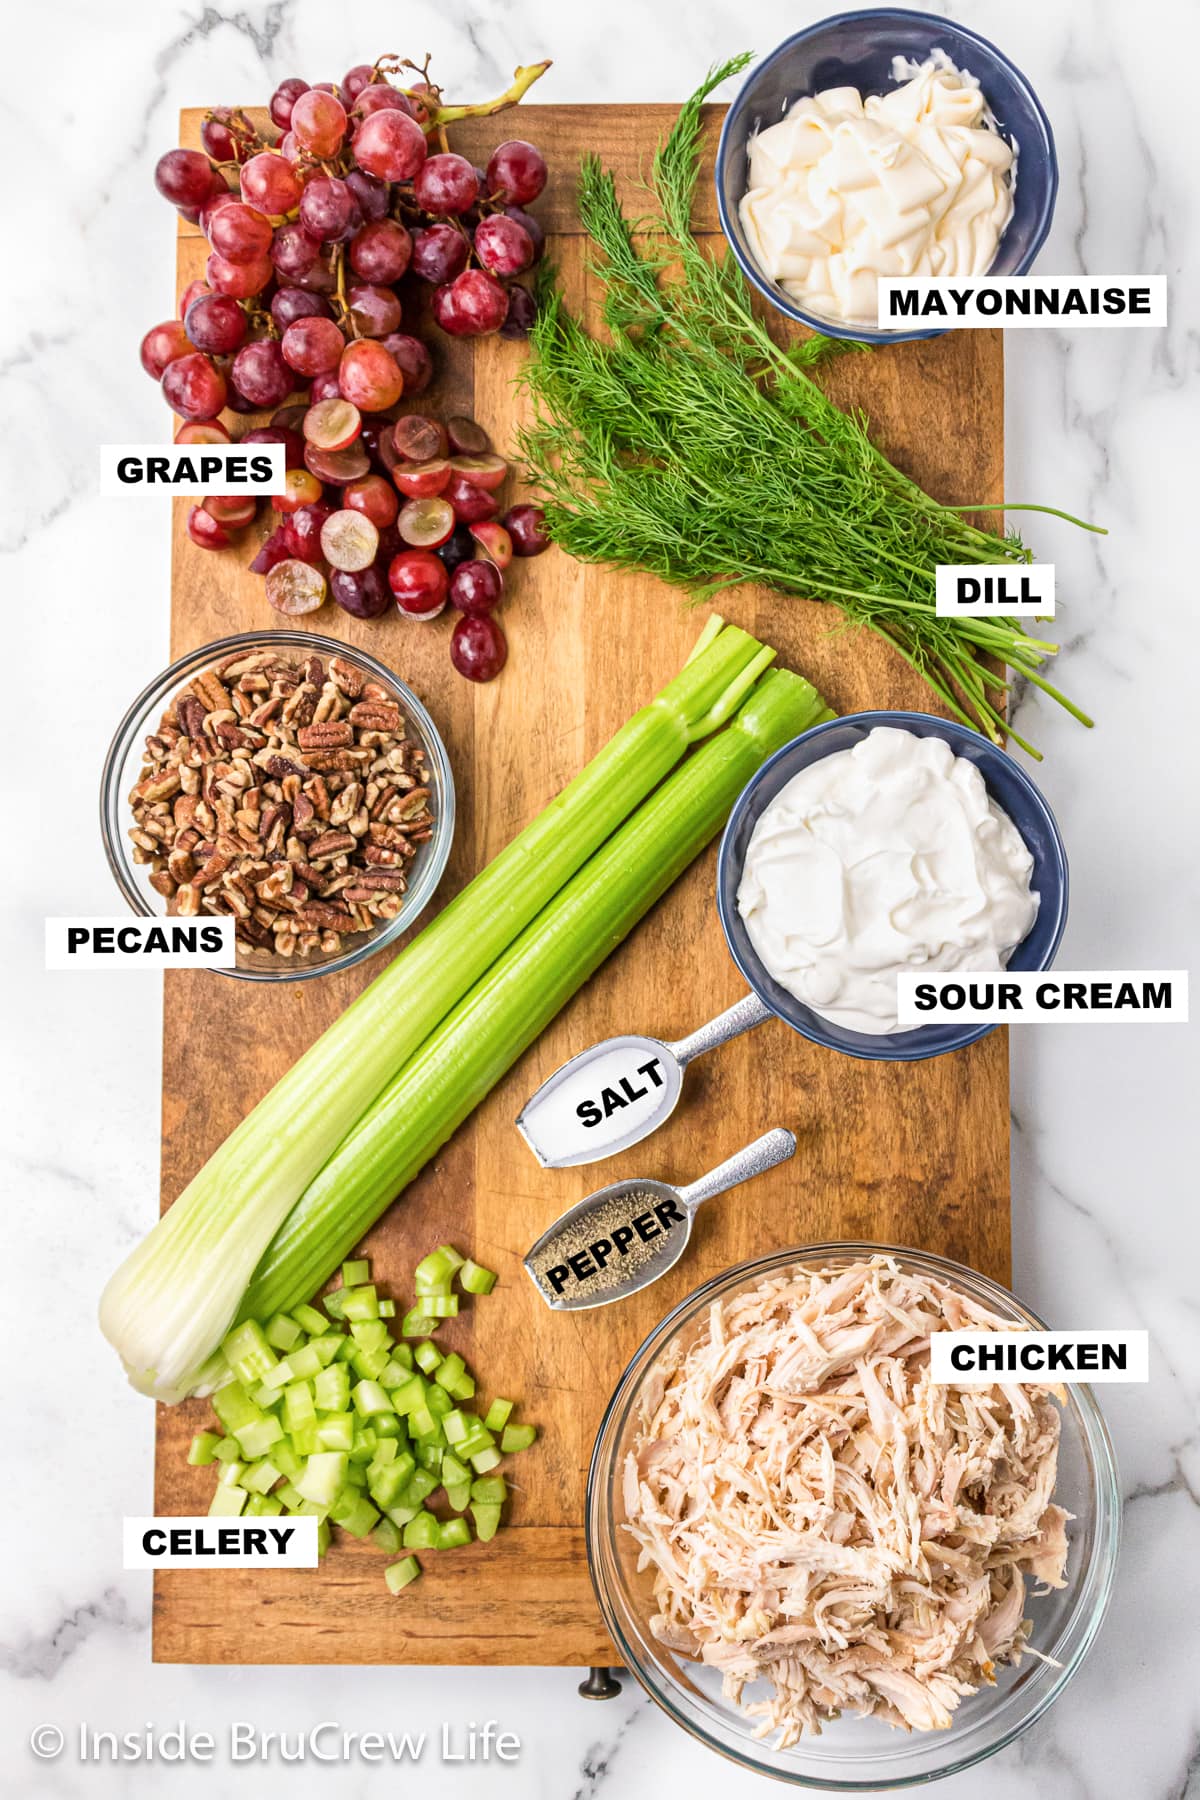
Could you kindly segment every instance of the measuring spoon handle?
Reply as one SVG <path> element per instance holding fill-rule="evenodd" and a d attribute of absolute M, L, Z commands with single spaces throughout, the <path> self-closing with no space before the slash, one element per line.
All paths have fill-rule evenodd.
<path fill-rule="evenodd" d="M 754 1176 L 765 1172 L 793 1155 L 796 1147 L 796 1140 L 792 1132 L 784 1128 L 776 1128 L 768 1132 L 690 1185 L 679 1190 L 679 1198 L 687 1209 L 693 1210 L 703 1202 Z"/>
<path fill-rule="evenodd" d="M 773 1016 L 769 1008 L 754 994 L 750 994 L 726 1011 L 683 1039 L 667 1045 L 682 1068 L 696 1057 L 749 1030 Z"/>

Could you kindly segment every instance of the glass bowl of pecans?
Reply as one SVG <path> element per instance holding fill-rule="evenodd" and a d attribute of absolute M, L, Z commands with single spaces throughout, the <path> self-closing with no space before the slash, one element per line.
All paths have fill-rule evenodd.
<path fill-rule="evenodd" d="M 445 746 L 427 710 L 407 685 L 364 651 L 309 632 L 281 630 L 224 637 L 177 660 L 138 695 L 121 721 L 104 763 L 100 819 L 108 863 L 129 906 L 141 916 L 234 917 L 237 964 L 219 972 L 250 980 L 296 980 L 351 967 L 398 937 L 426 907 L 444 871 L 454 835 L 455 789 Z"/>

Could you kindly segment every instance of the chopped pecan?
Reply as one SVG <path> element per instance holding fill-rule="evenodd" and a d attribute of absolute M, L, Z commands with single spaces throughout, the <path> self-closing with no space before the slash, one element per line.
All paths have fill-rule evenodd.
<path fill-rule="evenodd" d="M 349 747 L 355 742 L 353 725 L 348 721 L 328 720 L 301 728 L 296 735 L 301 750 L 318 749 L 322 750 Z"/>

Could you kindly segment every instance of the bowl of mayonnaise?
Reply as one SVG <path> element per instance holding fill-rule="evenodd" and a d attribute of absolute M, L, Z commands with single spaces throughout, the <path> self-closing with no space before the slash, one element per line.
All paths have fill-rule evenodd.
<path fill-rule="evenodd" d="M 903 9 L 886 8 L 838 15 L 793 35 L 754 67 L 726 113 L 716 159 L 716 188 L 722 228 L 745 275 L 780 312 L 827 335 L 864 341 L 902 341 L 939 335 L 937 329 L 879 328 L 878 297 L 881 276 L 1010 276 L 1027 274 L 1050 229 L 1059 178 L 1050 122 L 1027 79 L 989 40 L 946 19 Z"/>
<path fill-rule="evenodd" d="M 917 712 L 871 711 L 831 720 L 799 736 L 763 765 L 736 802 L 722 839 L 717 876 L 718 910 L 733 959 L 760 1002 L 809 1040 L 866 1060 L 914 1061 L 956 1050 L 986 1035 L 995 1025 L 955 1021 L 903 1027 L 898 1020 L 898 976 L 904 972 L 961 973 L 965 980 L 1050 967 L 1065 929 L 1069 888 L 1066 853 L 1050 807 L 1028 775 L 1004 750 L 963 725 Z"/>

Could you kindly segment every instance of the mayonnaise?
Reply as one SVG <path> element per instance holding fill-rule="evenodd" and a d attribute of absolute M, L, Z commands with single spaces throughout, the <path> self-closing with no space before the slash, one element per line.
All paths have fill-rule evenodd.
<path fill-rule="evenodd" d="M 877 282 L 880 275 L 972 275 L 988 270 L 1013 211 L 1014 152 L 992 125 L 978 82 L 937 50 L 921 65 L 897 63 L 893 73 L 912 77 L 888 94 L 863 97 L 852 87 L 830 89 L 795 102 L 782 121 L 757 133 L 749 143 L 749 189 L 740 204 L 740 216 L 755 262 L 805 309 L 834 320 L 874 325 L 877 321 Z"/>
<path fill-rule="evenodd" d="M 829 754 L 790 780 L 761 815 L 749 842 L 737 902 L 756 953 L 775 980 L 820 1015 L 848 1029 L 877 1035 L 898 1030 L 896 976 L 901 969 L 999 971 L 1034 924 L 1040 899 L 1031 887 L 1033 859 L 1012 821 L 989 797 L 979 770 L 938 737 L 920 738 L 905 730 L 878 726 L 851 750 Z"/>

